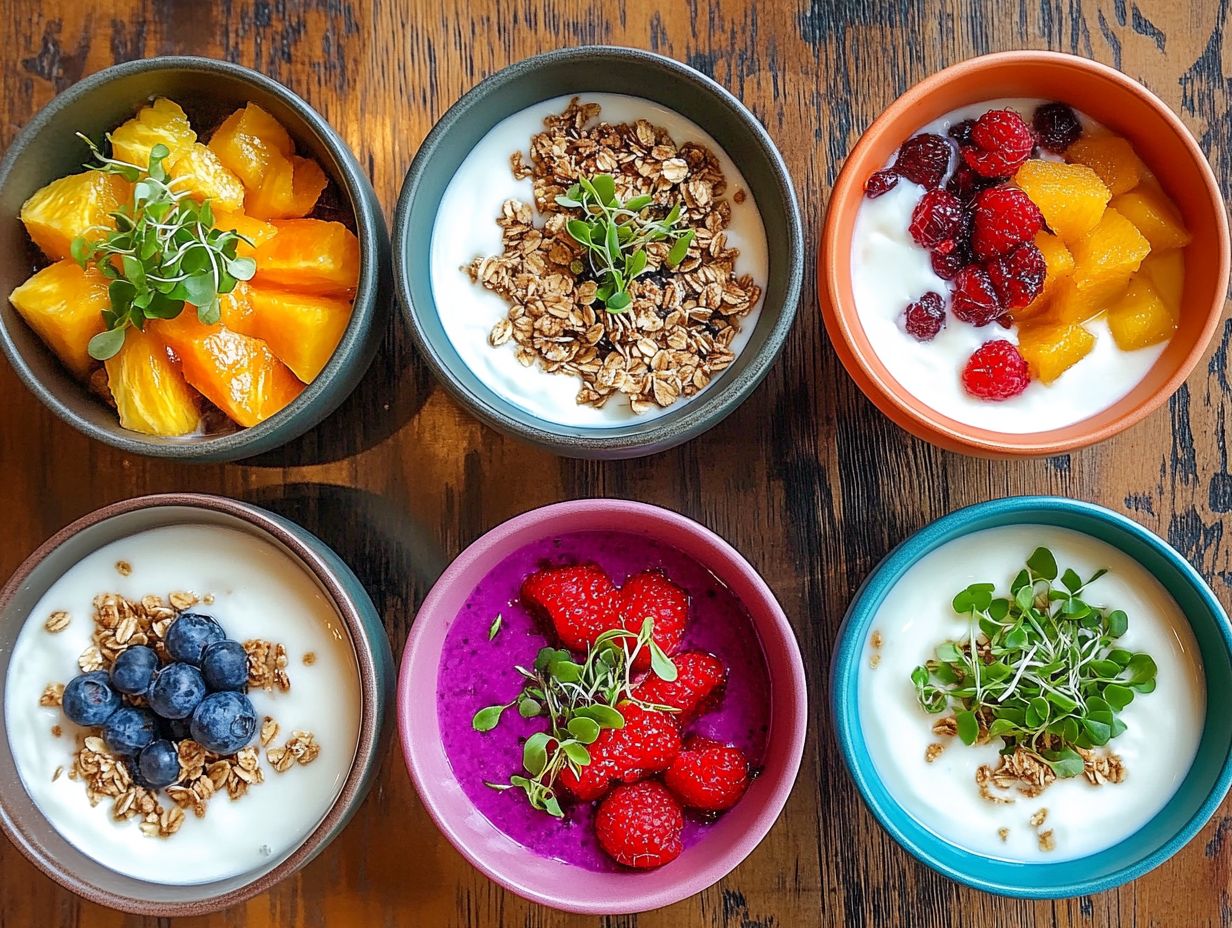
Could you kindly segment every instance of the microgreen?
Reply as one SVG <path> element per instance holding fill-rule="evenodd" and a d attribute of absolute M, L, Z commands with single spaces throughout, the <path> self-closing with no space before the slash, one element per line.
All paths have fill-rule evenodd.
<path fill-rule="evenodd" d="M 502 626 L 503 620 L 503 614 L 498 614 L 492 622 L 488 631 L 488 640 L 491 641 L 496 637 Z"/>
<path fill-rule="evenodd" d="M 107 232 L 97 240 L 78 235 L 71 243 L 71 257 L 84 268 L 93 265 L 108 279 L 109 307 L 102 312 L 106 329 L 89 340 L 88 353 L 98 361 L 113 357 L 122 347 L 129 326 L 142 330 L 150 319 L 172 319 L 179 315 L 186 303 L 194 305 L 201 323 L 216 324 L 220 317 L 219 297 L 233 290 L 239 281 L 251 279 L 257 267 L 253 258 L 236 256 L 240 242 L 253 243 L 235 231 L 216 229 L 210 201 L 198 203 L 183 190 L 177 190 L 164 162 L 171 152 L 163 143 L 152 146 L 148 166 L 142 167 L 102 155 L 91 140 L 82 136 L 98 160 L 97 169 L 121 176 L 133 185 L 133 200 L 111 213 L 115 229 L 90 228 L 86 232 Z"/>
<path fill-rule="evenodd" d="M 562 207 L 581 210 L 583 218 L 570 219 L 565 225 L 569 235 L 584 248 L 589 267 L 598 284 L 596 298 L 612 313 L 626 312 L 632 301 L 628 288 L 629 284 L 648 269 L 647 243 L 671 241 L 665 263 L 673 269 L 682 262 L 694 237 L 694 229 L 682 230 L 674 228 L 682 211 L 679 202 L 664 216 L 655 217 L 663 211 L 656 208 L 652 196 L 643 194 L 623 201 L 617 196 L 614 177 L 601 173 L 591 178 L 581 177 L 562 195 L 556 196 L 556 203 Z M 577 260 L 572 269 L 580 274 L 587 266 Z"/>
<path fill-rule="evenodd" d="M 1128 631 L 1127 613 L 1092 604 L 1086 596 L 1087 588 L 1107 572 L 1101 569 L 1084 581 L 1072 568 L 1061 571 L 1051 550 L 1039 546 L 1011 583 L 1008 597 L 997 596 L 994 583 L 973 583 L 953 597 L 953 611 L 970 619 L 965 639 L 938 644 L 934 657 L 912 671 L 911 678 L 920 705 L 931 714 L 952 710 L 960 739 L 970 746 L 983 736 L 1002 739 L 1007 754 L 1021 747 L 1038 755 L 1060 778 L 1081 775 L 1085 762 L 1078 752 L 1105 745 L 1127 729 L 1118 715 L 1137 695 L 1155 690 L 1157 667 L 1150 655 L 1125 649 L 1115 643 Z"/>
<path fill-rule="evenodd" d="M 633 697 L 632 664 L 641 650 L 646 648 L 651 656 L 651 673 L 670 681 L 676 678 L 676 666 L 653 640 L 653 620 L 647 617 L 638 633 L 616 628 L 599 635 L 580 664 L 569 651 L 546 646 L 539 651 L 531 668 L 516 667 L 524 682 L 521 692 L 509 703 L 484 707 L 473 716 L 472 727 L 481 733 L 496 729 L 505 711 L 516 706 L 521 718 L 546 718 L 549 729 L 532 734 L 523 745 L 523 767 L 526 775 L 512 775 L 507 783 L 485 783 L 498 791 L 514 788 L 524 791 L 532 807 L 560 818 L 563 814 L 555 789 L 556 778 L 567 768 L 576 774 L 591 761 L 588 745 L 594 744 L 604 729 L 622 729 L 626 721 L 618 706 L 628 701 L 657 711 L 676 711 L 668 707 L 647 703 Z"/>

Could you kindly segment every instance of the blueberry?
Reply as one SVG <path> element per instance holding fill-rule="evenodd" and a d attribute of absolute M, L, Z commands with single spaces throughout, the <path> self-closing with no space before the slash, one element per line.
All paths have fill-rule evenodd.
<path fill-rule="evenodd" d="M 113 713 L 103 728 L 103 738 L 114 753 L 125 755 L 135 755 L 142 749 L 156 739 L 158 732 L 158 720 L 148 709 L 126 706 Z"/>
<path fill-rule="evenodd" d="M 185 612 L 179 615 L 168 628 L 165 637 L 165 643 L 168 653 L 176 660 L 199 665 L 204 650 L 207 645 L 225 638 L 225 633 L 219 624 L 210 616 L 198 613 Z"/>
<path fill-rule="evenodd" d="M 242 645 L 230 639 L 226 639 L 209 644 L 203 652 L 200 666 L 207 685 L 213 691 L 230 690 L 242 690 L 248 682 L 248 663 L 247 654 Z"/>
<path fill-rule="evenodd" d="M 187 663 L 178 662 L 167 665 L 156 674 L 147 694 L 147 699 L 151 709 L 165 719 L 182 719 L 190 716 L 205 696 L 207 691 L 204 679 L 197 668 Z"/>
<path fill-rule="evenodd" d="M 172 720 L 160 718 L 160 738 L 177 743 L 183 740 L 191 738 L 189 718 Z"/>
<path fill-rule="evenodd" d="M 137 766 L 142 780 L 150 787 L 160 788 L 173 784 L 180 776 L 180 766 L 177 748 L 173 743 L 167 740 L 157 740 L 147 745 L 140 753 Z"/>
<path fill-rule="evenodd" d="M 124 651 L 115 659 L 111 671 L 110 681 L 113 688 L 124 694 L 137 695 L 142 694 L 147 690 L 160 663 L 157 655 L 153 649 L 145 646 L 133 646 Z"/>
<path fill-rule="evenodd" d="M 202 701 L 192 716 L 191 731 L 194 740 L 210 751 L 223 755 L 234 754 L 249 744 L 256 732 L 257 724 L 256 713 L 250 700 L 246 695 L 231 691 L 222 691 L 210 694 Z"/>
<path fill-rule="evenodd" d="M 66 716 L 76 724 L 88 727 L 102 725 L 121 705 L 121 696 L 111 688 L 107 671 L 95 671 L 77 676 L 66 685 L 62 699 L 62 707 Z"/>

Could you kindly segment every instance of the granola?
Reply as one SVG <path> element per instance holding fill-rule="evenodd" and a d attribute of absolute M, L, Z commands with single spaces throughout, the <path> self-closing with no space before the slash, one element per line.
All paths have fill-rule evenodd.
<path fill-rule="evenodd" d="M 285 692 L 290 689 L 290 679 L 287 672 L 288 658 L 284 645 L 260 639 L 250 639 L 243 644 L 249 660 L 249 686 L 269 691 L 275 688 Z"/>

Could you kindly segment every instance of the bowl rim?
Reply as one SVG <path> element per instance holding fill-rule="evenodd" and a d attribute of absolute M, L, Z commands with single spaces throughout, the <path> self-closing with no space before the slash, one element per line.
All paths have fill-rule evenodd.
<path fill-rule="evenodd" d="M 34 569 L 66 541 L 81 532 L 118 517 L 149 509 L 190 508 L 240 519 L 266 539 L 280 546 L 318 581 L 348 631 L 357 664 L 360 716 L 353 763 L 333 804 L 319 823 L 287 857 L 252 881 L 222 894 L 186 901 L 152 901 L 126 895 L 89 883 L 67 870 L 57 858 L 43 854 L 9 815 L 6 796 L 0 792 L 0 830 L 31 863 L 61 886 L 83 898 L 127 913 L 157 917 L 201 915 L 224 909 L 263 893 L 310 862 L 330 841 L 363 796 L 364 782 L 371 766 L 382 761 L 378 754 L 381 744 L 379 667 L 358 607 L 330 563 L 298 534 L 303 533 L 324 546 L 309 530 L 253 504 L 216 495 L 186 492 L 154 494 L 115 502 L 92 511 L 61 528 L 26 557 L 0 591 L 0 617 Z M 56 827 L 39 812 L 53 832 Z"/>
<path fill-rule="evenodd" d="M 191 461 L 235 460 L 278 447 L 295 437 L 278 435 L 299 417 L 311 428 L 308 411 L 329 404 L 331 386 L 344 382 L 348 366 L 359 361 L 352 357 L 380 313 L 383 241 L 389 234 L 368 180 L 346 141 L 313 107 L 288 86 L 256 70 L 222 59 L 189 55 L 166 55 L 121 62 L 90 74 L 61 91 L 31 117 L 14 138 L 0 163 L 0 189 L 7 183 L 14 165 L 64 108 L 120 78 L 148 72 L 185 71 L 234 77 L 276 97 L 293 110 L 336 161 L 340 172 L 340 189 L 354 218 L 360 246 L 360 273 L 352 303 L 352 316 L 338 346 L 324 368 L 289 405 L 261 423 L 232 432 L 161 443 L 120 427 L 117 420 L 113 429 L 100 426 L 80 416 L 29 366 L 0 315 L 0 346 L 25 386 L 62 420 L 89 437 L 126 452 L 152 457 Z"/>
<path fill-rule="evenodd" d="M 483 78 L 448 108 L 423 140 L 404 178 L 393 219 L 393 265 L 397 299 L 417 347 L 439 381 L 460 404 L 491 428 L 560 454 L 578 457 L 608 456 L 629 457 L 652 454 L 688 441 L 712 428 L 743 404 L 764 379 L 782 350 L 799 308 L 805 261 L 804 233 L 798 200 L 788 166 L 766 128 L 736 96 L 712 78 L 673 58 L 643 49 L 609 44 L 597 44 L 562 47 L 515 61 Z M 768 165 L 787 216 L 786 288 L 776 317 L 763 345 L 749 357 L 747 365 L 737 376 L 719 378 L 719 382 L 682 408 L 679 418 L 579 429 L 580 435 L 565 434 L 566 427 L 526 413 L 537 425 L 518 422 L 457 381 L 448 362 L 418 321 L 422 313 L 438 312 L 433 298 L 431 308 L 417 308 L 411 294 L 409 262 L 410 216 L 427 165 L 444 139 L 476 103 L 510 81 L 543 66 L 561 63 L 593 63 L 597 57 L 626 66 L 646 67 L 667 72 L 701 87 L 736 117 L 749 132 Z M 615 436 L 604 434 L 616 428 L 629 429 L 634 430 Z M 763 293 L 759 315 L 767 310 Z"/>
<path fill-rule="evenodd" d="M 847 698 L 858 686 L 863 641 L 861 628 L 871 621 L 869 600 L 883 575 L 900 573 L 937 548 L 937 539 L 982 518 L 999 514 L 1063 513 L 1103 522 L 1128 534 L 1162 557 L 1197 594 L 1214 617 L 1226 652 L 1232 656 L 1232 627 L 1228 615 L 1201 574 L 1165 540 L 1127 516 L 1091 502 L 1058 496 L 1030 495 L 987 500 L 955 510 L 914 531 L 885 555 L 858 587 L 840 625 L 831 662 L 829 701 L 837 740 L 848 776 L 854 781 L 865 807 L 901 849 L 934 871 L 958 883 L 996 895 L 1027 899 L 1059 899 L 1102 892 L 1129 883 L 1161 865 L 1189 843 L 1213 816 L 1232 785 L 1232 751 L 1227 755 L 1211 792 L 1178 831 L 1151 854 L 1102 877 L 1069 880 L 1044 888 L 1021 887 L 983 877 L 979 872 L 959 869 L 940 862 L 927 846 L 915 843 L 898 824 L 900 813 L 879 803 L 870 784 L 881 781 L 870 758 L 864 761 L 856 747 L 858 698 Z M 956 846 L 945 839 L 929 831 L 935 843 Z M 975 859 L 987 856 L 968 851 Z M 1030 524 L 1026 519 L 1012 524 Z"/>
<path fill-rule="evenodd" d="M 1206 156 L 1180 117 L 1149 88 L 1115 68 L 1076 54 L 1039 50 L 1015 50 L 980 55 L 952 64 L 920 80 L 897 98 L 868 126 L 848 155 L 832 189 L 818 249 L 817 291 L 822 317 L 831 342 L 858 388 L 892 421 L 921 438 L 964 453 L 1000 457 L 1040 457 L 1070 452 L 1102 442 L 1136 425 L 1163 405 L 1189 376 L 1205 354 L 1221 320 L 1227 295 L 1230 263 L 1230 238 L 1226 206 L 1217 180 Z M 836 254 L 841 233 L 835 201 L 855 196 L 863 183 L 854 173 L 857 156 L 872 146 L 890 122 L 928 97 L 938 88 L 968 74 L 1012 62 L 1028 67 L 1048 63 L 1090 72 L 1111 85 L 1146 102 L 1177 135 L 1193 159 L 1209 200 L 1215 205 L 1216 235 L 1220 243 L 1217 279 L 1224 283 L 1216 292 L 1198 340 L 1165 383 L 1156 392 L 1107 426 L 1066 439 L 1049 438 L 1059 429 L 1032 433 L 997 433 L 951 420 L 920 401 L 919 409 L 901 399 L 906 390 L 878 375 L 853 333 L 859 325 L 857 310 L 840 298 Z M 989 435 L 1015 439 L 1011 444 Z M 1082 424 L 1082 420 L 1064 428 L 1070 430 Z"/>
<path fill-rule="evenodd" d="M 641 913 L 679 902 L 716 884 L 743 863 L 780 818 L 798 776 L 806 739 L 808 715 L 807 681 L 799 645 L 793 627 L 768 584 L 737 549 L 711 529 L 684 515 L 649 503 L 609 498 L 588 498 L 549 504 L 521 513 L 495 526 L 467 545 L 439 577 L 418 610 L 403 653 L 396 692 L 397 722 L 404 762 L 423 805 L 441 833 L 470 864 L 495 883 L 524 898 L 566 912 L 591 915 L 619 915 Z M 782 642 L 788 659 L 785 666 L 772 668 L 773 675 L 790 677 L 793 697 L 789 708 L 772 703 L 772 717 L 794 717 L 796 724 L 780 733 L 786 743 L 786 766 L 765 799 L 764 810 L 757 816 L 756 827 L 746 832 L 714 862 L 658 890 L 616 900 L 570 897 L 567 888 L 554 893 L 516 882 L 488 864 L 437 806 L 426 763 L 422 763 L 409 712 L 404 709 L 416 693 L 416 665 L 427 659 L 439 663 L 439 655 L 424 652 L 428 621 L 450 589 L 507 538 L 528 529 L 541 529 L 541 537 L 551 534 L 558 518 L 597 513 L 628 517 L 643 525 L 669 525 L 695 536 L 741 573 L 752 588 L 772 630 Z"/>

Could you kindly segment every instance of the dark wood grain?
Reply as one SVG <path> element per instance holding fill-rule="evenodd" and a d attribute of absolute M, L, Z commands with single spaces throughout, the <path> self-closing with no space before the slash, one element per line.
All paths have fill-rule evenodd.
<path fill-rule="evenodd" d="M 824 338 L 809 264 L 800 317 L 781 360 L 751 400 L 718 428 L 683 448 L 643 461 L 600 463 L 561 460 L 500 437 L 475 422 L 430 381 L 396 325 L 365 383 L 339 413 L 295 444 L 244 466 L 190 467 L 130 458 L 88 442 L 47 413 L 4 365 L 0 367 L 0 496 L 6 516 L 0 575 L 63 523 L 111 500 L 160 490 L 202 490 L 250 499 L 296 518 L 336 547 L 373 590 L 397 652 L 421 598 L 444 565 L 477 535 L 508 516 L 549 501 L 594 495 L 624 496 L 665 505 L 701 520 L 731 541 L 763 572 L 793 619 L 806 659 L 815 713 L 801 776 L 781 821 L 745 864 L 717 886 L 666 911 L 602 922 L 611 928 L 698 926 L 893 925 L 1097 926 L 1103 928 L 1232 924 L 1232 819 L 1225 808 L 1191 846 L 1156 872 L 1121 891 L 1059 903 L 1008 902 L 956 887 L 915 863 L 877 828 L 842 769 L 826 718 L 824 694 L 830 649 L 849 598 L 867 571 L 904 535 L 955 507 L 1006 494 L 1055 493 L 1097 501 L 1129 514 L 1169 539 L 1228 595 L 1232 577 L 1232 550 L 1223 529 L 1232 501 L 1226 432 L 1232 323 L 1225 323 L 1210 355 L 1166 409 L 1105 447 L 1048 460 L 996 464 L 943 453 L 907 436 L 877 413 L 847 377 Z M 591 3 L 581 0 L 419 0 L 409 3 L 332 0 L 6 0 L 0 7 L 3 144 L 60 88 L 117 60 L 176 52 L 210 54 L 260 68 L 307 97 L 349 140 L 389 210 L 417 145 L 440 114 L 478 79 L 521 57 L 565 44 L 611 42 L 652 48 L 701 68 L 741 95 L 783 147 L 797 183 L 813 252 L 830 185 L 859 132 L 900 92 L 935 69 L 981 52 L 1023 47 L 1073 51 L 1119 66 L 1176 108 L 1201 142 L 1226 189 L 1232 177 L 1232 59 L 1228 0 L 1073 0 L 984 2 L 688 0 L 671 5 Z M 193 925 L 556 926 L 594 924 L 534 907 L 486 882 L 439 835 L 420 806 L 396 752 L 389 755 L 378 788 L 347 832 L 300 876 L 244 906 Z M 146 923 L 85 904 L 51 884 L 6 844 L 0 848 L 0 926 L 134 926 Z"/>

